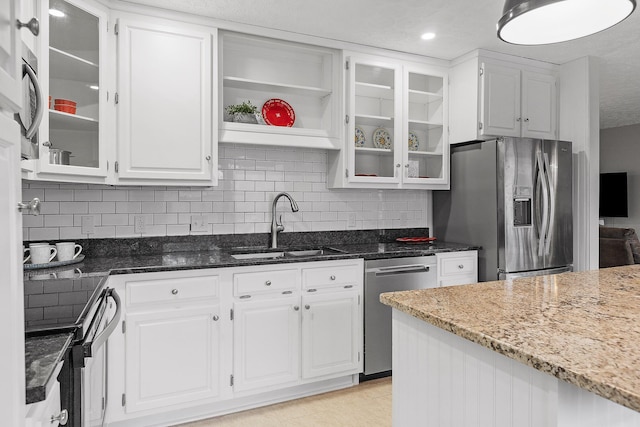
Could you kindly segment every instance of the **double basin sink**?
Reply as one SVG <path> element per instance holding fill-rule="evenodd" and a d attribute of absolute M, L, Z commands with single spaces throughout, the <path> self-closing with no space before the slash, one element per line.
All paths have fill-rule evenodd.
<path fill-rule="evenodd" d="M 342 254 L 347 253 L 344 251 L 327 247 L 321 247 L 319 248 L 309 248 L 295 249 L 277 248 L 241 249 L 243 250 L 237 249 L 230 254 L 232 258 L 239 260 L 260 259 L 295 258 Z"/>

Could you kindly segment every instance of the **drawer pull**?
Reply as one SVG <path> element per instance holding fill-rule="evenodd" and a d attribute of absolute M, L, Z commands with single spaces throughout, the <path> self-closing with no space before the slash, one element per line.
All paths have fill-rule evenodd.
<path fill-rule="evenodd" d="M 306 304 L 308 305 L 305 305 L 305 309 L 308 310 L 310 309 L 310 305 Z"/>
<path fill-rule="evenodd" d="M 299 310 L 299 306 L 295 306 L 293 307 L 294 311 L 298 311 Z"/>
<path fill-rule="evenodd" d="M 177 295 L 179 291 L 177 290 L 179 289 L 174 289 L 170 292 L 174 295 Z"/>
<path fill-rule="evenodd" d="M 308 289 L 307 292 L 315 292 L 318 290 L 314 289 Z"/>
<path fill-rule="evenodd" d="M 214 315 L 213 318 L 214 321 L 218 321 L 219 320 L 219 316 L 218 315 Z"/>
<path fill-rule="evenodd" d="M 288 295 L 294 293 L 291 291 L 283 291 L 282 294 L 284 295 Z"/>
<path fill-rule="evenodd" d="M 332 281 L 336 280 L 336 276 L 335 275 L 331 275 L 330 278 Z"/>
<path fill-rule="evenodd" d="M 458 269 L 464 269 L 464 265 L 460 264 L 458 265 Z"/>
<path fill-rule="evenodd" d="M 272 282 L 269 280 L 268 279 L 265 283 L 266 286 L 271 286 Z"/>
<path fill-rule="evenodd" d="M 345 285 L 344 287 L 345 289 L 349 289 L 353 287 L 353 285 Z"/>
<path fill-rule="evenodd" d="M 243 295 L 238 298 L 242 299 L 247 299 L 251 298 L 251 295 Z"/>

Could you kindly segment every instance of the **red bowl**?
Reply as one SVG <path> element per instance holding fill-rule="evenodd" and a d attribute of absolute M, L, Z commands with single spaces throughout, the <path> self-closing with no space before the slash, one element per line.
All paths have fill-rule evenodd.
<path fill-rule="evenodd" d="M 75 107 L 77 105 L 75 101 L 64 99 L 55 99 L 54 104 L 57 105 L 63 105 Z"/>
<path fill-rule="evenodd" d="M 76 107 L 77 106 L 55 104 L 54 107 L 55 110 L 60 111 L 66 113 L 72 114 L 76 114 Z"/>

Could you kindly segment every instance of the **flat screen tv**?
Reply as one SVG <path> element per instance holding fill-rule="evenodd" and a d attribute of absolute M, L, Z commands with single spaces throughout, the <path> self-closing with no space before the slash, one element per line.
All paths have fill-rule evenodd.
<path fill-rule="evenodd" d="M 599 214 L 600 217 L 628 217 L 627 177 L 627 172 L 620 172 L 618 173 L 604 173 L 600 174 L 600 185 Z"/>

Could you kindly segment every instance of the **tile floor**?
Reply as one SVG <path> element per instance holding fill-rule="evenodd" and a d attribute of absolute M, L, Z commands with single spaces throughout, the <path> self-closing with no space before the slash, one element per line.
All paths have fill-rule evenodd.
<path fill-rule="evenodd" d="M 320 427 L 391 427 L 391 377 L 361 383 L 354 387 L 246 411 L 186 424 L 179 427 L 302 427 L 308 426 Z"/>

